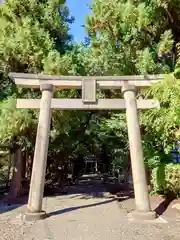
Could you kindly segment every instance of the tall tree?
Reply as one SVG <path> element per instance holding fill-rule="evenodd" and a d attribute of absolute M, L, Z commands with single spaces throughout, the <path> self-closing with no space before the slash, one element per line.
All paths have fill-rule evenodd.
<path fill-rule="evenodd" d="M 1 32 L 0 41 L 0 59 L 1 69 L 5 70 L 23 72 L 40 72 L 44 70 L 51 71 L 50 66 L 46 65 L 51 61 L 57 62 L 61 59 L 61 53 L 63 53 L 67 47 L 70 39 L 68 32 L 68 24 L 72 22 L 73 19 L 69 17 L 69 13 L 64 0 L 51 0 L 47 1 L 27 0 L 7 0 L 0 9 L 0 28 Z M 63 68 L 66 68 L 64 58 L 63 63 L 60 67 L 63 74 Z M 53 68 L 52 63 L 51 66 Z"/>
<path fill-rule="evenodd" d="M 116 0 L 94 0 L 91 5 L 92 10 L 92 14 L 87 17 L 86 27 L 89 33 L 90 39 L 90 48 L 88 52 L 93 58 L 88 58 L 91 66 L 90 70 L 92 74 L 96 72 L 99 74 L 121 74 L 158 73 L 174 71 L 178 54 L 177 49 L 177 45 L 180 41 L 179 37 L 180 35 L 179 23 L 180 19 L 180 8 L 177 0 L 170 0 L 166 1 L 162 0 L 156 1 L 152 0 L 148 1 Z"/>
<path fill-rule="evenodd" d="M 6 0 L 0 9 L 0 28 L 1 32 L 0 41 L 0 63 L 2 71 L 29 72 L 43 72 L 51 74 L 68 74 L 68 71 L 71 70 L 71 56 L 66 51 L 69 44 L 70 37 L 68 33 L 68 24 L 72 22 L 73 18 L 69 17 L 69 13 L 64 0 L 49 0 L 44 1 L 30 0 Z M 18 122 L 23 122 L 23 112 L 25 117 L 29 112 L 29 119 L 33 118 L 36 119 L 36 112 L 28 111 L 21 111 L 14 109 L 12 114 L 12 99 L 2 104 L 6 110 L 1 112 L 1 118 L 2 122 L 6 122 L 8 126 L 14 125 L 9 129 L 16 131 L 11 133 L 12 135 L 10 139 L 14 139 L 14 136 L 18 136 L 18 131 L 21 132 L 20 128 L 21 124 L 19 124 L 19 128 L 12 122 L 7 123 L 7 121 L 11 121 L 7 114 L 14 115 L 15 120 L 17 115 Z M 1 74 L 1 89 L 3 88 L 3 92 L 1 91 L 1 100 L 12 94 L 17 91 L 12 83 L 8 78 Z M 28 90 L 24 90 L 17 93 L 23 96 L 37 97 L 39 93 Z M 1 137 L 2 141 L 9 140 L 9 133 L 5 132 L 8 128 L 4 127 L 4 131 L 1 131 Z M 28 127 L 26 123 L 24 124 Z"/>
<path fill-rule="evenodd" d="M 33 151 L 36 131 L 38 112 L 29 110 L 17 110 L 15 106 L 15 101 L 14 97 L 20 96 L 29 97 L 39 97 L 40 93 L 32 90 L 21 90 L 18 92 L 13 83 L 4 73 L 9 71 L 22 72 L 32 72 L 30 73 L 44 72 L 50 74 L 67 74 L 71 69 L 71 56 L 67 51 L 69 48 L 71 36 L 69 35 L 68 30 L 69 23 L 73 20 L 70 16 L 64 0 L 48 0 L 44 1 L 30 0 L 6 0 L 4 4 L 0 8 L 0 29 L 1 33 L 0 40 L 0 70 L 2 71 L 0 78 L 1 89 L 0 94 L 1 105 L 0 118 L 1 127 L 0 134 L 0 142 L 1 144 L 5 143 L 12 147 L 12 151 L 16 152 L 18 147 L 22 151 L 29 149 L 29 150 Z M 21 170 L 14 179 L 18 179 L 18 183 L 14 180 L 16 185 L 19 185 Z"/>

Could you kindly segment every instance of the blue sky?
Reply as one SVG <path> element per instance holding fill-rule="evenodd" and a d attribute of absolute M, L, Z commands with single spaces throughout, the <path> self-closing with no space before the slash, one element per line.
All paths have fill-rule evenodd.
<path fill-rule="evenodd" d="M 88 7 L 88 3 L 92 2 L 90 1 L 92 0 L 66 0 L 68 7 L 70 11 L 70 13 L 74 18 L 75 16 L 75 21 L 71 27 L 70 33 L 74 36 L 74 40 L 77 42 L 80 42 L 84 40 L 84 38 L 86 35 L 85 29 L 81 26 L 85 23 L 85 17 L 90 11 Z"/>

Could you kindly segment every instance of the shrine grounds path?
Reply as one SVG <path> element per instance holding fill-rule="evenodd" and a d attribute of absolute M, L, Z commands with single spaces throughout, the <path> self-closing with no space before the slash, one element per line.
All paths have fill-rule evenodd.
<path fill-rule="evenodd" d="M 106 192 L 105 186 L 101 183 L 94 184 L 87 182 L 83 182 L 76 186 L 68 187 L 68 194 L 44 198 L 44 209 L 49 215 L 45 220 L 32 223 L 24 222 L 22 212 L 26 210 L 26 205 L 19 206 L 21 205 L 4 206 L 0 205 L 0 240 L 180 240 L 180 214 L 174 210 L 170 206 L 164 211 L 159 219 L 153 223 L 139 223 L 131 222 L 128 217 L 130 212 L 135 209 L 133 197 L 128 199 L 123 198 L 118 201 Z M 153 209 L 160 210 L 161 201 L 153 198 L 151 200 Z"/>

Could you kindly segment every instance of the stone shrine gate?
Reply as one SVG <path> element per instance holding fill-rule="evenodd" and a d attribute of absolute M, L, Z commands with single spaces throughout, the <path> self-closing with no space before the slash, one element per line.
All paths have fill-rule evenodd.
<path fill-rule="evenodd" d="M 145 170 L 138 117 L 138 109 L 147 109 L 160 107 L 157 101 L 149 99 L 136 99 L 137 88 L 152 86 L 152 84 L 162 80 L 163 76 L 162 75 L 132 76 L 96 76 L 92 77 L 76 76 L 52 76 L 37 74 L 11 73 L 10 76 L 14 78 L 16 85 L 22 88 L 40 88 L 42 95 L 41 99 L 17 99 L 17 108 L 40 109 L 36 140 L 30 189 L 27 211 L 25 215 L 25 220 L 36 220 L 46 218 L 46 212 L 42 211 L 42 206 L 46 168 L 49 138 L 52 109 L 69 110 L 117 110 L 126 109 L 126 113 L 128 130 L 128 134 L 130 149 L 133 180 L 135 197 L 136 209 L 132 215 L 134 219 L 148 220 L 152 220 L 156 218 L 156 214 L 151 209 L 149 200 L 148 189 Z M 56 99 L 52 97 L 55 90 L 62 89 L 70 89 L 73 88 L 82 89 L 82 99 Z M 98 99 L 96 94 L 97 88 L 102 89 L 121 89 L 124 99 Z"/>

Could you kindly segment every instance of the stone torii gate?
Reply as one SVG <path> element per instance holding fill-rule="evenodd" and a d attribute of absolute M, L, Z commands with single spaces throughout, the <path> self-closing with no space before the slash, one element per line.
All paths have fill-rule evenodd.
<path fill-rule="evenodd" d="M 46 217 L 46 212 L 42 210 L 42 206 L 46 168 L 51 118 L 51 109 L 72 110 L 70 109 L 83 110 L 115 110 L 126 109 L 126 113 L 128 130 L 128 134 L 130 149 L 132 170 L 136 208 L 132 215 L 134 219 L 148 220 L 152 220 L 156 218 L 156 214 L 151 209 L 149 199 L 143 155 L 137 109 L 147 109 L 159 107 L 159 102 L 152 100 L 136 99 L 136 87 L 147 87 L 163 79 L 163 75 L 131 76 L 96 76 L 92 77 L 74 76 L 53 76 L 33 74 L 15 73 L 11 73 L 10 76 L 14 78 L 17 86 L 25 88 L 40 88 L 42 95 L 41 99 L 17 99 L 17 108 L 40 109 L 35 148 L 32 173 L 27 211 L 25 215 L 25 220 L 38 220 Z M 82 99 L 53 99 L 53 92 L 59 89 L 70 89 L 73 88 L 82 88 Z M 97 88 L 104 89 L 121 89 L 124 99 L 97 99 L 96 92 Z"/>

